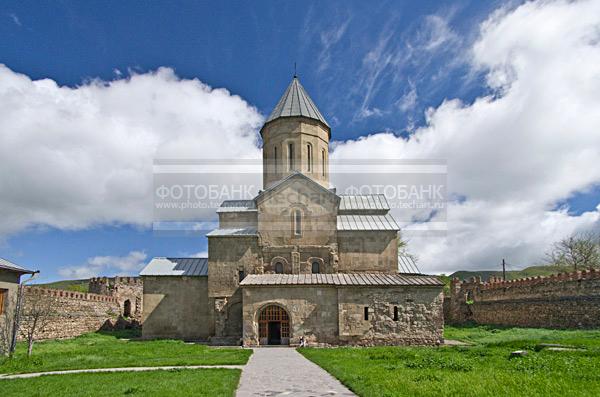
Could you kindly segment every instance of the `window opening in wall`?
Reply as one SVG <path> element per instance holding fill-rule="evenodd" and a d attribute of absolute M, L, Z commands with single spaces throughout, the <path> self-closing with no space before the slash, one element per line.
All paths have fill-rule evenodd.
<path fill-rule="evenodd" d="M 320 263 L 316 261 L 312 263 L 312 273 L 315 274 L 321 273 L 320 272 Z"/>
<path fill-rule="evenodd" d="M 294 213 L 293 217 L 294 225 L 294 235 L 299 237 L 302 233 L 302 215 L 300 210 L 295 210 Z"/>
<path fill-rule="evenodd" d="M 294 169 L 294 146 L 291 142 L 288 146 L 288 165 L 289 171 L 293 171 Z"/>
<path fill-rule="evenodd" d="M 399 319 L 399 311 L 397 306 L 394 306 L 393 311 L 393 317 L 394 321 L 398 321 Z"/>
<path fill-rule="evenodd" d="M 278 171 L 278 160 L 277 147 L 274 147 L 274 173 L 276 174 Z"/>
<path fill-rule="evenodd" d="M 126 301 L 125 299 L 123 310 L 123 316 L 126 317 L 131 317 L 131 302 L 128 298 Z"/>
<path fill-rule="evenodd" d="M 241 282 L 242 282 L 245 277 L 245 272 L 243 270 L 239 270 L 241 271 L 238 271 L 238 281 Z"/>
<path fill-rule="evenodd" d="M 465 299 L 468 304 L 469 304 L 473 302 L 473 292 L 471 291 L 467 291 L 466 296 L 465 294 Z"/>
<path fill-rule="evenodd" d="M 325 151 L 326 150 L 322 149 L 322 176 L 325 176 Z"/>
<path fill-rule="evenodd" d="M 278 274 L 282 274 L 283 272 L 283 264 L 281 262 L 277 262 L 275 265 L 275 272 Z"/>
<path fill-rule="evenodd" d="M 7 300 L 8 294 L 8 290 L 6 289 L 0 289 L 0 315 L 5 313 L 5 305 L 8 299 Z"/>
<path fill-rule="evenodd" d="M 308 172 L 312 172 L 312 146 L 311 144 L 307 144 L 307 170 Z"/>
<path fill-rule="evenodd" d="M 367 321 L 369 320 L 369 309 L 368 307 L 364 307 L 364 320 Z"/>

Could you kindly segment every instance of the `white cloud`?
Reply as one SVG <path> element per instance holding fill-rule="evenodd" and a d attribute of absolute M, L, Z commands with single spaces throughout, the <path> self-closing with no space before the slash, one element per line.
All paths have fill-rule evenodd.
<path fill-rule="evenodd" d="M 460 38 L 449 25 L 448 16 L 444 17 L 437 15 L 428 15 L 425 19 L 420 33 L 417 37 L 418 45 L 419 50 L 424 50 L 428 52 L 438 51 L 442 47 L 456 45 L 460 42 Z"/>
<path fill-rule="evenodd" d="M 208 256 L 208 251 L 206 250 L 202 251 L 201 251 L 193 253 L 185 252 L 180 254 L 181 257 L 196 258 L 207 258 Z"/>
<path fill-rule="evenodd" d="M 383 115 L 384 114 L 381 109 L 380 109 L 376 107 L 371 108 L 367 107 L 363 107 L 365 108 L 360 109 L 359 113 L 357 113 L 357 118 L 359 119 L 371 117 L 379 117 Z"/>
<path fill-rule="evenodd" d="M 261 158 L 257 143 L 257 131 L 263 119 L 256 109 L 237 96 L 224 89 L 214 89 L 197 80 L 179 79 L 169 67 L 110 81 L 93 80 L 75 88 L 60 86 L 50 79 L 32 81 L 29 77 L 15 72 L 0 64 L 0 200 L 0 237 L 39 225 L 65 229 L 78 229 L 100 224 L 123 224 L 148 225 L 152 220 L 152 166 L 154 158 Z"/>
<path fill-rule="evenodd" d="M 331 53 L 332 47 L 336 45 L 341 39 L 346 31 L 351 19 L 350 17 L 330 29 L 324 31 L 320 33 L 321 50 L 318 57 L 317 71 L 322 72 L 328 68 L 330 64 L 332 55 Z"/>
<path fill-rule="evenodd" d="M 392 15 L 388 21 L 382 25 L 380 33 L 362 59 L 362 65 L 353 84 L 353 94 L 359 101 L 359 106 L 352 120 L 357 121 L 395 111 L 398 105 L 402 111 L 412 110 L 416 105 L 417 86 L 424 85 L 429 91 L 436 88 L 430 85 L 433 80 L 442 78 L 463 63 L 456 55 L 464 46 L 464 41 L 450 25 L 455 13 L 450 9 L 442 15 L 430 14 L 419 20 L 414 29 L 408 29 L 400 23 L 397 17 Z M 412 89 L 398 101 L 388 100 L 388 106 L 380 105 L 386 93 L 394 90 L 403 91 L 407 85 Z M 372 112 L 369 110 L 375 107 L 374 102 L 381 106 L 380 112 Z M 436 69 L 435 76 L 431 76 L 434 65 Z M 409 73 L 414 80 L 406 80 Z"/>
<path fill-rule="evenodd" d="M 600 3 L 596 1 L 545 1 L 497 11 L 482 26 L 478 39 L 468 52 L 473 71 L 485 74 L 491 93 L 468 104 L 452 99 L 427 112 L 427 124 L 415 130 L 409 141 L 388 133 L 375 134 L 353 141 L 336 143 L 332 158 L 367 158 L 448 159 L 449 192 L 466 199 L 451 204 L 448 213 L 449 232 L 447 238 L 411 239 L 409 248 L 420 257 L 422 270 L 448 272 L 462 268 L 489 268 L 498 264 L 502 257 L 519 266 L 539 261 L 549 243 L 576 230 L 600 226 L 600 209 L 575 216 L 555 206 L 573 194 L 600 182 L 600 111 Z M 92 81 L 75 88 L 61 87 L 49 79 L 35 81 L 0 65 L 0 235 L 18 232 L 39 224 L 65 229 L 85 228 L 95 224 L 126 223 L 146 226 L 152 219 L 152 159 L 156 157 L 261 158 L 255 141 L 262 118 L 255 108 L 225 90 L 211 88 L 196 80 L 181 80 L 168 68 L 110 82 Z M 358 115 L 364 118 L 385 112 L 371 105 L 373 97 L 403 63 L 418 56 L 418 49 L 444 49 L 459 42 L 447 25 L 434 18 L 425 23 L 430 32 L 414 45 L 393 39 L 396 33 L 392 25 L 384 27 L 376 45 L 363 59 L 363 69 L 356 86 L 361 93 Z M 63 269 L 61 275 L 79 278 L 108 267 L 107 260 L 92 258 L 83 265 Z"/>
<path fill-rule="evenodd" d="M 398 107 L 401 111 L 406 112 L 413 110 L 416 106 L 418 97 L 415 85 L 411 85 L 410 91 L 405 94 L 399 99 L 397 103 Z"/>
<path fill-rule="evenodd" d="M 376 134 L 358 140 L 337 144 L 332 158 L 417 158 L 447 159 L 450 193 L 465 197 L 466 201 L 453 203 L 448 210 L 448 234 L 446 238 L 412 239 L 409 247 L 420 257 L 422 270 L 448 272 L 462 268 L 495 268 L 503 257 L 515 265 L 526 265 L 539 261 L 551 241 L 577 230 L 600 226 L 600 208 L 577 216 L 555 209 L 557 204 L 573 194 L 600 182 L 600 51 L 600 1 L 556 2 L 527 3 L 515 9 L 503 9 L 493 14 L 482 24 L 479 37 L 469 52 L 473 69 L 485 73 L 492 95 L 478 98 L 470 105 L 457 100 L 447 100 L 438 107 L 427 112 L 427 122 L 407 140 L 388 134 Z"/>
<path fill-rule="evenodd" d="M 60 268 L 58 272 L 61 276 L 67 279 L 80 279 L 104 275 L 126 275 L 133 274 L 137 275 L 144 265 L 147 257 L 147 253 L 140 251 L 132 251 L 124 256 L 97 256 L 88 258 L 85 264 L 78 266 L 72 266 Z"/>
<path fill-rule="evenodd" d="M 22 23 L 19 18 L 15 13 L 9 13 L 8 15 L 15 24 L 20 27 L 22 26 Z"/>

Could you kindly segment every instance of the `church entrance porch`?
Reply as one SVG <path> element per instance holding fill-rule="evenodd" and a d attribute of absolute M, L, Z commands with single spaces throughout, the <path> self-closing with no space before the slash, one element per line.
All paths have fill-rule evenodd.
<path fill-rule="evenodd" d="M 259 329 L 259 343 L 262 345 L 288 345 L 290 337 L 289 315 L 282 307 L 275 305 L 268 305 L 261 310 L 258 321 Z"/>

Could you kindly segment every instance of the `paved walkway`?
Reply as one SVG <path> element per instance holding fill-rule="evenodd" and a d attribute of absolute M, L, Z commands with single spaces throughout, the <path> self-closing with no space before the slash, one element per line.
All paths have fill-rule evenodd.
<path fill-rule="evenodd" d="M 30 378 L 48 375 L 59 375 L 83 373 L 119 372 L 128 372 L 151 371 L 159 370 L 182 369 L 212 369 L 216 368 L 233 369 L 244 369 L 245 365 L 192 365 L 190 366 L 169 366 L 147 367 L 135 367 L 113 368 L 84 369 L 72 370 L 66 370 L 31 373 L 8 375 L 0 374 L 0 380 L 9 379 Z"/>
<path fill-rule="evenodd" d="M 253 354 L 243 371 L 236 397 L 297 396 L 303 397 L 332 396 L 356 396 L 338 381 L 318 366 L 305 358 L 293 348 L 255 348 Z"/>

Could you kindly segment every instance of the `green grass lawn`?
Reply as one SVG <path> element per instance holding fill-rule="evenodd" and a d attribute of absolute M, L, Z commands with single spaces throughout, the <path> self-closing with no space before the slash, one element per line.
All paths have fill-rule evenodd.
<path fill-rule="evenodd" d="M 0 380 L 0 396 L 26 396 L 30 397 L 39 396 L 121 396 L 125 395 L 134 396 L 233 396 L 239 381 L 241 371 L 233 369 L 203 369 L 199 370 L 179 370 L 118 373 L 108 373 L 61 375 L 44 376 L 30 379 Z"/>
<path fill-rule="evenodd" d="M 534 348 L 538 343 L 556 343 L 594 348 L 600 348 L 600 330 L 558 330 L 535 328 L 516 328 L 492 326 L 467 326 L 458 327 L 446 326 L 444 332 L 445 339 L 459 340 L 467 343 L 484 345 L 489 346 L 509 346 Z"/>
<path fill-rule="evenodd" d="M 322 349 L 310 348 L 298 349 L 302 354 L 325 369 L 360 396 L 573 396 L 600 396 L 600 331 L 570 331 L 514 328 L 496 329 L 489 327 L 446 327 L 445 338 L 462 340 L 473 344 L 472 346 L 456 347 L 385 347 Z M 534 348 L 540 343 L 558 343 L 586 347 L 581 351 L 566 351 L 556 352 L 545 349 L 538 351 Z M 528 356 L 509 358 L 511 352 L 519 349 L 528 349 Z"/>
<path fill-rule="evenodd" d="M 159 340 L 147 341 L 118 339 L 124 334 L 110 334 L 90 333 L 73 339 L 38 342 L 34 346 L 32 357 L 28 358 L 26 354 L 27 347 L 25 343 L 19 343 L 13 359 L 0 359 L 0 373 L 20 373 L 76 369 L 145 366 L 190 365 L 245 364 L 252 353 L 252 350 L 237 348 L 216 348 L 195 344 L 187 344 L 181 341 L 171 340 Z"/>

